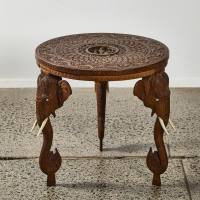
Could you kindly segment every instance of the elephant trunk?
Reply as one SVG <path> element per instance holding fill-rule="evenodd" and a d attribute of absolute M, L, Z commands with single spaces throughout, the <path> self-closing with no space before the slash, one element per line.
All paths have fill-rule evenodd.
<path fill-rule="evenodd" d="M 40 167 L 42 172 L 48 175 L 47 181 L 47 185 L 50 186 L 55 184 L 55 173 L 57 172 L 61 165 L 61 157 L 57 149 L 54 150 L 57 152 L 53 153 L 53 151 L 50 151 L 50 149 L 52 144 L 53 136 L 53 132 L 51 124 L 49 118 L 44 128 L 42 132 L 43 132 L 43 144 L 42 149 L 40 154 L 39 163 Z"/>
<path fill-rule="evenodd" d="M 164 173 L 167 168 L 168 164 L 168 160 L 166 151 L 163 140 L 163 136 L 164 130 L 166 131 L 165 127 L 168 123 L 170 110 L 170 99 L 169 80 L 168 75 L 162 71 L 161 72 L 151 76 L 145 77 L 141 80 L 137 82 L 134 88 L 134 95 L 138 97 L 139 99 L 143 101 L 145 107 L 148 107 L 152 109 L 152 115 L 156 112 L 157 117 L 154 129 L 154 138 L 158 151 L 153 152 L 151 147 L 148 154 L 146 160 L 148 168 L 154 173 L 153 182 L 154 185 L 161 185 L 160 174 Z"/>
<path fill-rule="evenodd" d="M 152 152 L 152 148 L 151 147 L 147 156 L 146 162 L 148 167 L 153 173 L 158 175 L 163 173 L 166 171 L 168 164 L 168 160 L 166 151 L 163 140 L 163 134 L 164 132 L 157 117 L 154 129 L 154 137 L 156 145 L 158 151 Z"/>
<path fill-rule="evenodd" d="M 154 154 L 151 147 L 148 154 L 146 160 L 148 168 L 154 173 L 154 181 L 158 183 L 155 183 L 155 185 L 160 185 L 160 174 L 164 173 L 166 170 L 168 166 L 168 159 L 164 143 L 163 138 L 164 131 L 161 125 L 159 120 L 159 116 L 162 118 L 165 126 L 166 127 L 168 123 L 169 118 L 170 104 L 169 96 L 166 97 L 168 98 L 165 98 L 164 102 L 160 102 L 163 106 L 158 105 L 160 109 L 157 109 L 157 113 L 156 111 L 157 117 L 156 122 L 154 128 L 154 138 L 156 145 L 158 151 L 154 151 Z M 158 180 L 156 181 L 156 175 L 158 178 Z"/>
<path fill-rule="evenodd" d="M 39 163 L 41 169 L 43 173 L 47 174 L 47 185 L 50 186 L 55 185 L 55 174 L 61 166 L 61 157 L 56 148 L 54 153 L 50 151 L 52 143 L 53 137 L 53 132 L 49 117 L 52 114 L 55 118 L 55 110 L 63 106 L 63 104 L 72 93 L 71 87 L 68 82 L 61 79 L 61 77 L 55 76 L 41 70 L 41 74 L 39 75 L 37 83 L 36 104 L 36 111 L 37 123 L 40 128 L 38 135 L 42 132 L 43 134 L 43 144 L 42 149 L 40 154 Z"/>

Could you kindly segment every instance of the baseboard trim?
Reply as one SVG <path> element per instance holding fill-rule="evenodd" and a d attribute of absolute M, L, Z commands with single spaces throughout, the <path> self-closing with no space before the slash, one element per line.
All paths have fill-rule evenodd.
<path fill-rule="evenodd" d="M 33 79 L 0 79 L 0 88 L 36 88 L 37 84 L 37 80 Z M 200 87 L 200 78 L 193 78 L 189 79 L 179 78 L 176 79 L 172 78 L 171 77 L 169 86 L 173 88 L 174 87 Z M 139 79 L 133 79 L 135 80 L 121 81 L 113 81 L 109 82 L 109 86 L 111 87 L 118 88 L 122 88 L 124 87 L 131 88 L 129 87 L 133 88 L 135 84 Z M 68 79 L 67 81 L 69 82 L 72 88 L 90 88 L 94 87 L 94 83 L 90 81 L 80 81 Z"/>

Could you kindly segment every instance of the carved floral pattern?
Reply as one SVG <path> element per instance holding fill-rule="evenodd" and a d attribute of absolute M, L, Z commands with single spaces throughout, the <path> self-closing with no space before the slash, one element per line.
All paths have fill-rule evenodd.
<path fill-rule="evenodd" d="M 94 33 L 92 34 L 85 34 L 71 35 L 53 39 L 45 42 L 40 45 L 36 50 L 36 57 L 43 61 L 57 66 L 68 67 L 76 69 L 88 69 L 111 70 L 119 70 L 124 69 L 135 68 L 150 64 L 159 62 L 168 56 L 169 52 L 167 47 L 163 44 L 155 40 L 139 36 L 120 34 L 98 33 Z M 114 48 L 119 49 L 118 53 L 104 55 L 104 56 L 95 55 L 95 53 L 88 54 L 87 49 L 97 46 L 111 46 Z"/>

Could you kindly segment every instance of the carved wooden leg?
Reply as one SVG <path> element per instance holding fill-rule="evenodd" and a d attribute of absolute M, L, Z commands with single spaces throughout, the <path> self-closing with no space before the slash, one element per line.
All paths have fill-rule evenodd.
<path fill-rule="evenodd" d="M 138 97 L 139 99 L 143 101 L 144 105 L 152 109 L 152 116 L 155 112 L 157 115 L 157 117 L 154 129 L 154 138 L 156 145 L 158 151 L 153 152 L 151 147 L 148 154 L 146 160 L 148 168 L 153 172 L 153 179 L 152 184 L 159 186 L 161 185 L 160 175 L 166 171 L 168 164 L 168 159 L 165 147 L 163 140 L 163 136 L 164 132 L 163 128 L 161 124 L 162 121 L 166 127 L 169 119 L 170 107 L 170 101 L 169 80 L 167 74 L 162 72 L 156 74 L 149 77 L 146 77 L 141 80 L 137 82 L 134 88 L 134 95 Z"/>
<path fill-rule="evenodd" d="M 95 85 L 96 94 L 97 98 L 97 105 L 98 121 L 98 136 L 100 140 L 100 151 L 102 151 L 103 150 L 102 145 L 103 147 L 102 141 L 104 136 L 104 132 L 105 116 L 106 100 L 106 91 L 108 86 L 108 82 L 96 82 Z"/>
<path fill-rule="evenodd" d="M 55 152 L 50 151 L 52 143 L 53 137 L 53 130 L 50 121 L 49 116 L 52 114 L 55 118 L 55 110 L 63 106 L 64 101 L 69 97 L 72 93 L 70 86 L 67 82 L 62 80 L 61 78 L 47 73 L 42 71 L 38 78 L 38 82 L 36 100 L 36 109 L 37 123 L 39 127 L 43 127 L 42 134 L 43 132 L 43 144 L 39 160 L 39 164 L 42 171 L 44 173 L 47 175 L 47 186 L 51 186 L 56 184 L 55 175 L 61 165 L 61 157 L 57 149 L 55 149 Z"/>

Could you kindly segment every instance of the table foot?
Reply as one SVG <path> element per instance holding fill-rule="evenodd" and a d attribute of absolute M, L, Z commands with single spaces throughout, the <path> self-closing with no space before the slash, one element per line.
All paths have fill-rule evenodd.
<path fill-rule="evenodd" d="M 69 84 L 65 81 L 64 81 L 59 77 L 49 74 L 43 71 L 42 71 L 38 78 L 37 92 L 36 99 L 36 108 L 37 124 L 39 125 L 40 129 L 38 134 L 43 133 L 43 144 L 42 149 L 40 154 L 39 163 L 41 171 L 47 175 L 47 185 L 50 186 L 54 185 L 56 183 L 55 178 L 55 174 L 59 169 L 61 165 L 62 160 L 60 155 L 57 149 L 55 149 L 55 152 L 50 151 L 52 143 L 53 137 L 53 131 L 49 116 L 52 114 L 55 118 L 55 110 L 63 106 L 64 101 L 72 94 L 71 88 Z"/>
<path fill-rule="evenodd" d="M 158 151 L 153 152 L 151 147 L 147 156 L 146 161 L 148 167 L 153 174 L 154 174 L 152 183 L 155 185 L 161 185 L 160 175 L 166 171 L 168 164 L 168 159 L 164 143 L 163 138 L 164 131 L 163 126 L 167 126 L 169 118 L 170 110 L 170 101 L 169 80 L 167 74 L 162 71 L 162 72 L 153 75 L 148 77 L 146 77 L 141 80 L 137 82 L 134 88 L 134 95 L 138 97 L 139 99 L 143 101 L 145 107 L 148 107 L 152 109 L 152 116 L 155 112 L 157 116 L 154 128 L 154 138 L 156 145 Z"/>
<path fill-rule="evenodd" d="M 47 175 L 47 186 L 52 186 L 56 185 L 56 183 L 55 174 L 49 174 L 51 175 Z"/>
<path fill-rule="evenodd" d="M 103 151 L 103 144 L 102 146 L 103 141 L 102 141 L 104 137 L 104 132 L 105 120 L 105 116 L 106 100 L 106 91 L 108 87 L 108 82 L 95 82 L 95 88 L 97 100 L 97 105 L 98 121 L 98 136 L 100 140 L 100 151 Z"/>
<path fill-rule="evenodd" d="M 161 186 L 161 182 L 160 175 L 158 175 L 154 174 L 153 177 L 153 179 L 152 184 L 157 186 Z"/>

